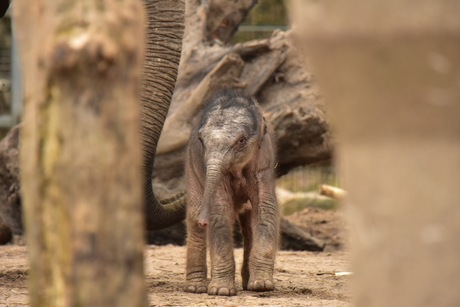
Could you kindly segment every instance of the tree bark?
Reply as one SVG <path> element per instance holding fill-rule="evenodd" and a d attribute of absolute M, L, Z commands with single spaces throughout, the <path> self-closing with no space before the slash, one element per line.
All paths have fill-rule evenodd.
<path fill-rule="evenodd" d="M 320 190 L 319 194 L 322 195 L 327 196 L 334 199 L 341 200 L 345 199 L 346 195 L 347 197 L 347 192 L 344 190 L 340 188 L 324 184 L 323 184 L 320 186 Z"/>
<path fill-rule="evenodd" d="M 77 2 L 66 0 L 47 1 L 38 0 L 33 2 L 20 1 L 15 4 L 15 20 L 19 35 L 21 55 L 24 63 L 25 93 L 24 125 L 21 134 L 21 155 L 20 160 L 25 220 L 30 263 L 30 306 L 147 306 L 143 272 L 142 186 L 138 104 L 143 51 L 141 44 L 145 27 L 141 1 L 93 1 Z"/>

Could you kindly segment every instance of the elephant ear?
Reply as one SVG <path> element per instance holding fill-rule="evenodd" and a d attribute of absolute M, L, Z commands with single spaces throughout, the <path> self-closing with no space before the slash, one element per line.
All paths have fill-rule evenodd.
<path fill-rule="evenodd" d="M 258 139 L 258 144 L 259 148 L 261 148 L 264 138 L 267 133 L 267 127 L 266 120 L 264 116 L 262 116 L 262 119 L 260 125 L 260 131 Z"/>
<path fill-rule="evenodd" d="M 266 119 L 264 116 L 262 120 L 263 121 L 262 124 L 262 135 L 264 136 L 267 132 L 267 126 Z"/>

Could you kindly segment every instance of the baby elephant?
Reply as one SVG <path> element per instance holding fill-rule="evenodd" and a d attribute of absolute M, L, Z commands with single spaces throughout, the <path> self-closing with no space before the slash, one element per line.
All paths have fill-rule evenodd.
<path fill-rule="evenodd" d="M 278 247 L 280 222 L 278 205 L 275 193 L 275 178 L 274 174 L 275 160 L 274 136 L 255 100 L 233 91 L 226 91 L 218 94 L 207 103 L 201 122 L 192 133 L 186 155 L 187 213 L 187 228 L 188 232 L 185 291 L 189 292 L 228 296 L 236 295 L 235 280 L 235 263 L 233 253 L 233 227 L 235 219 L 239 219 L 244 239 L 244 259 L 242 269 L 243 289 L 257 291 L 274 291 L 273 275 L 275 256 Z M 206 247 L 209 243 L 211 262 L 211 280 L 207 286 Z"/>

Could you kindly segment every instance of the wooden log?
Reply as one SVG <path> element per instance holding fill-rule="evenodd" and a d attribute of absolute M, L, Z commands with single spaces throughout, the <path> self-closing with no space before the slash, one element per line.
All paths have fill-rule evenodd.
<path fill-rule="evenodd" d="M 257 57 L 252 60 L 248 61 L 244 67 L 241 77 L 241 81 L 245 84 L 244 92 L 246 95 L 253 96 L 257 94 L 265 83 L 274 73 L 283 62 L 286 58 L 286 53 L 279 49 L 276 49 L 270 52 L 267 52 Z"/>
<path fill-rule="evenodd" d="M 270 45 L 269 40 L 265 39 L 261 39 L 263 40 L 257 40 L 251 41 L 244 43 L 239 43 L 231 47 L 231 52 L 239 54 L 243 59 L 253 58 L 254 57 L 260 54 L 264 54 L 266 52 L 270 51 Z"/>
<path fill-rule="evenodd" d="M 0 245 L 3 245 L 9 243 L 12 239 L 13 237 L 11 229 L 3 220 L 0 215 Z"/>
<path fill-rule="evenodd" d="M 345 198 L 347 194 L 348 193 L 344 190 L 340 188 L 324 184 L 320 185 L 320 194 L 326 196 L 339 200 L 341 200 Z"/>
<path fill-rule="evenodd" d="M 283 250 L 310 251 L 322 251 L 326 244 L 321 240 L 312 236 L 296 225 L 283 218 L 281 220 L 281 230 L 280 234 L 281 238 L 281 244 L 280 248 Z M 149 232 L 147 237 L 149 244 L 163 245 L 170 244 L 181 245 L 185 244 L 186 231 L 184 223 L 180 223 L 165 229 Z M 236 246 L 242 246 L 242 237 L 239 231 L 239 225 L 235 224 L 235 230 L 234 241 Z"/>
<path fill-rule="evenodd" d="M 237 29 L 251 9 L 257 2 L 257 0 L 241 0 L 237 1 L 219 0 L 214 0 L 210 1 L 206 1 L 205 8 L 206 6 L 206 18 L 205 37 L 207 41 L 218 41 L 224 43 L 228 43 L 232 38 Z"/>
<path fill-rule="evenodd" d="M 281 241 L 282 249 L 289 250 L 299 250 L 318 251 L 322 251 L 325 245 L 323 241 L 319 239 L 313 237 L 298 227 L 286 220 L 287 219 L 281 218 Z"/>
<path fill-rule="evenodd" d="M 19 179 L 19 136 L 20 126 L 14 126 L 0 142 L 0 220 L 2 220 L 4 225 L 15 235 L 21 235 L 23 231 L 20 182 Z"/>

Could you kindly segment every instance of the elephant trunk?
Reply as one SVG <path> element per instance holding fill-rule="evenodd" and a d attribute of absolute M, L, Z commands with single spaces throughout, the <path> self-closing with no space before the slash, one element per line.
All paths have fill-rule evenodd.
<path fill-rule="evenodd" d="M 216 192 L 218 187 L 221 182 L 222 178 L 222 159 L 210 159 L 207 164 L 206 171 L 206 179 L 205 183 L 203 201 L 201 205 L 200 213 L 198 219 L 198 225 L 203 228 L 206 227 L 209 221 L 209 216 L 211 207 L 211 203 L 214 201 Z"/>
<path fill-rule="evenodd" d="M 152 171 L 157 144 L 168 110 L 176 80 L 181 51 L 182 39 L 184 28 L 184 1 L 180 0 L 144 0 L 144 4 L 147 10 L 146 45 L 143 81 L 141 92 L 141 101 L 142 109 L 141 116 L 144 162 L 145 215 L 147 230 L 155 230 L 165 228 L 181 221 L 185 218 L 186 204 L 184 196 L 162 205 L 156 198 L 152 189 Z"/>

